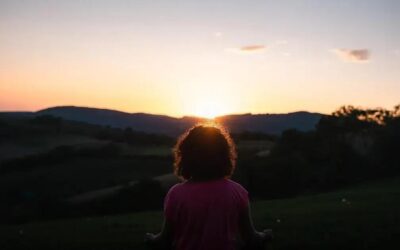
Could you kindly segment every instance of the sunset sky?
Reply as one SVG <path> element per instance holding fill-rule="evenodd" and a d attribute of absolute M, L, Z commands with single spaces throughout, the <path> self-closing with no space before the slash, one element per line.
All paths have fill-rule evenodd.
<path fill-rule="evenodd" d="M 302 110 L 330 113 L 340 106 L 346 104 L 365 107 L 378 107 L 391 108 L 400 102 L 400 1 L 357 0 L 329 1 L 316 0 L 270 1 L 250 1 L 216 0 L 121 1 L 55 1 L 0 0 L 0 111 L 23 110 L 34 111 L 52 106 L 69 105 L 109 108 L 130 112 L 144 112 L 174 116 L 237 113 L 278 113 Z"/>

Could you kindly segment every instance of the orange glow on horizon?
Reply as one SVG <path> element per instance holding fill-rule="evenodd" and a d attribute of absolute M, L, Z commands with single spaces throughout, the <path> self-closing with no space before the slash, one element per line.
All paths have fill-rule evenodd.
<path fill-rule="evenodd" d="M 198 102 L 194 111 L 194 115 L 201 117 L 203 117 L 209 119 L 214 119 L 215 117 L 227 114 L 227 109 L 222 106 L 224 105 L 220 102 L 210 101 L 205 100 L 205 101 L 199 103 Z"/>

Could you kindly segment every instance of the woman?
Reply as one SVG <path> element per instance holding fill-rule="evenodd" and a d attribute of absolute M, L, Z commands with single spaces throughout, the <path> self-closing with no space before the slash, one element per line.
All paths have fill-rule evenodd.
<path fill-rule="evenodd" d="M 172 248 L 178 250 L 188 250 L 239 249 L 245 243 L 246 247 L 259 248 L 266 240 L 271 238 L 271 230 L 256 231 L 253 225 L 249 205 L 248 192 L 239 184 L 230 179 L 235 168 L 236 158 L 235 146 L 230 136 L 224 129 L 214 126 L 199 125 L 190 129 L 179 138 L 174 150 L 175 161 L 174 166 L 174 173 L 184 181 L 173 186 L 166 195 L 164 203 L 164 221 L 161 232 L 157 234 L 146 233 L 147 242 L 158 248 Z"/>

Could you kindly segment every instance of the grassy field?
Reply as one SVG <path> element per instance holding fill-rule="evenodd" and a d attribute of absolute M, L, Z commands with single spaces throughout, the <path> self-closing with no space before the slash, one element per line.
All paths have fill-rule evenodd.
<path fill-rule="evenodd" d="M 275 241 L 271 244 L 270 249 L 400 249 L 400 244 L 397 240 L 400 236 L 400 178 L 386 180 L 357 186 L 335 192 L 316 195 L 303 196 L 298 198 L 266 201 L 257 201 L 252 203 L 253 215 L 257 229 L 272 228 L 276 236 Z M 86 218 L 34 223 L 24 225 L 0 226 L 0 249 L 4 250 L 9 249 L 94 249 L 98 250 L 105 249 L 111 250 L 116 249 L 145 249 L 143 242 L 143 236 L 145 232 L 154 232 L 159 229 L 163 214 L 159 211 L 128 214 L 127 215 Z"/>

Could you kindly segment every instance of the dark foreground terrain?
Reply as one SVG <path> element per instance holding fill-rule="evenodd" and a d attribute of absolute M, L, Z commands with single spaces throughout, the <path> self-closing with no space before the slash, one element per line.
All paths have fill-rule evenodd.
<path fill-rule="evenodd" d="M 276 238 L 269 249 L 399 249 L 400 223 L 400 178 L 392 178 L 375 182 L 362 184 L 334 192 L 309 196 L 305 195 L 290 199 L 281 199 L 266 201 L 256 201 L 252 203 L 253 214 L 257 228 L 273 228 Z M 58 249 L 67 250 L 86 249 L 108 250 L 135 249 L 144 249 L 143 236 L 145 232 L 154 232 L 159 229 L 162 218 L 162 211 L 153 211 L 114 216 L 95 217 L 32 223 L 21 225 L 0 225 L 0 249 Z"/>

